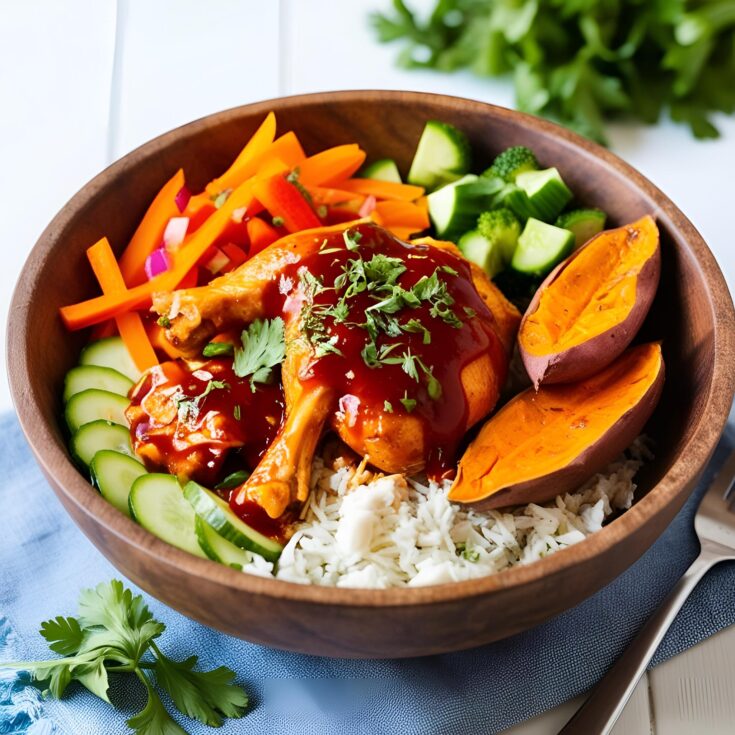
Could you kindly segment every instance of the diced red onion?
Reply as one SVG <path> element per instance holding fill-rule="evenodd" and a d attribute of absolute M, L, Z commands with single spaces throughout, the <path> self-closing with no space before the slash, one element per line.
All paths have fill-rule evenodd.
<path fill-rule="evenodd" d="M 359 217 L 367 217 L 375 210 L 377 202 L 375 196 L 369 195 L 365 200 L 358 211 Z"/>
<path fill-rule="evenodd" d="M 357 419 L 357 415 L 360 405 L 360 400 L 357 396 L 350 394 L 345 394 L 339 399 L 338 406 L 338 410 L 347 422 L 348 427 L 351 427 L 355 425 Z"/>
<path fill-rule="evenodd" d="M 184 185 L 175 196 L 175 203 L 179 211 L 182 212 L 185 210 L 191 197 L 191 193 L 188 189 L 186 185 Z"/>
<path fill-rule="evenodd" d="M 241 223 L 243 219 L 247 212 L 247 206 L 236 209 L 232 212 L 231 219 L 237 223 Z"/>
<path fill-rule="evenodd" d="M 187 217 L 174 217 L 169 220 L 163 234 L 163 245 L 170 251 L 175 251 L 183 241 L 186 235 L 190 219 Z"/>
<path fill-rule="evenodd" d="M 146 260 L 144 266 L 145 273 L 149 280 L 169 269 L 170 265 L 168 256 L 164 248 L 158 248 L 151 253 Z"/>

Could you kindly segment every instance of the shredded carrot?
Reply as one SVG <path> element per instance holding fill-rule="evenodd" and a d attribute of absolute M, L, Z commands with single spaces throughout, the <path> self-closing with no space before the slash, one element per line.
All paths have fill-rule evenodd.
<path fill-rule="evenodd" d="M 349 177 L 357 171 L 363 163 L 366 157 L 365 152 L 361 150 L 357 144 L 348 144 L 331 148 L 311 156 L 303 161 L 299 167 L 299 182 L 307 187 L 312 186 L 337 186 L 340 181 Z"/>
<path fill-rule="evenodd" d="M 423 196 L 425 190 L 421 187 L 395 182 L 370 179 L 354 178 L 341 182 L 340 186 L 343 190 L 356 192 L 365 195 L 372 195 L 379 199 L 409 201 L 413 201 Z"/>
<path fill-rule="evenodd" d="M 234 189 L 252 174 L 241 172 L 270 147 L 274 140 L 276 131 L 276 119 L 274 113 L 270 112 L 246 144 L 231 166 L 219 177 L 210 182 L 206 187 L 206 192 L 209 197 L 215 197 L 227 189 Z"/>
<path fill-rule="evenodd" d="M 117 327 L 126 347 L 137 367 L 141 370 L 145 370 L 157 364 L 158 360 L 148 338 L 140 316 L 135 310 L 115 317 Z M 103 293 L 121 293 L 126 291 L 126 285 L 113 252 L 107 239 L 103 238 L 87 250 L 87 256 Z"/>
<path fill-rule="evenodd" d="M 250 241 L 250 258 L 280 238 L 279 234 L 277 230 L 262 219 L 256 217 L 247 222 L 247 230 Z"/>
<path fill-rule="evenodd" d="M 425 210 L 413 203 L 402 201 L 383 201 L 376 204 L 375 209 L 371 214 L 372 219 L 379 224 L 390 228 L 391 226 L 406 227 L 413 227 L 416 232 L 428 228 L 429 224 L 429 219 Z"/>
<path fill-rule="evenodd" d="M 120 270 L 126 285 L 133 286 L 142 283 L 146 278 L 144 268 L 146 259 L 151 252 L 161 244 L 164 230 L 169 220 L 180 214 L 175 200 L 176 196 L 185 184 L 184 171 L 180 169 L 160 190 L 149 207 L 120 259 Z"/>
<path fill-rule="evenodd" d="M 282 175 L 277 175 L 254 183 L 253 192 L 256 198 L 268 211 L 275 218 L 280 218 L 287 231 L 293 233 L 301 230 L 319 227 L 321 223 L 308 202 L 302 193 L 295 184 L 291 183 Z"/>
<path fill-rule="evenodd" d="M 358 205 L 363 203 L 366 197 L 361 194 L 341 189 L 311 186 L 313 187 L 306 187 L 315 205 L 335 205 L 356 202 Z"/>

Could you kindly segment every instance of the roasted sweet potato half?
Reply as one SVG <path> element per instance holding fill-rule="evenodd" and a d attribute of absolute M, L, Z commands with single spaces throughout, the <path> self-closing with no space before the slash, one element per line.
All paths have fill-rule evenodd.
<path fill-rule="evenodd" d="M 457 477 L 448 496 L 452 500 L 487 509 L 549 500 L 557 495 L 577 488 L 621 453 L 641 431 L 659 401 L 664 379 L 664 364 L 659 343 L 651 343 L 628 349 L 610 365 L 592 377 L 573 384 L 543 386 L 537 391 L 531 388 L 516 396 L 485 424 L 460 461 Z"/>
<path fill-rule="evenodd" d="M 526 370 L 534 385 L 571 382 L 589 377 L 608 365 L 626 349 L 640 328 L 648 312 L 656 292 L 660 275 L 659 232 L 652 217 L 646 216 L 632 224 L 600 233 L 551 272 L 538 290 L 523 318 L 518 337 L 519 348 Z"/>

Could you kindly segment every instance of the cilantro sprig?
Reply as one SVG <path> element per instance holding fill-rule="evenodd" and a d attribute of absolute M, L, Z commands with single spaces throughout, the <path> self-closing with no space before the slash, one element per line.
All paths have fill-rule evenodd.
<path fill-rule="evenodd" d="M 408 68 L 432 68 L 447 72 L 466 67 L 479 76 L 513 76 L 518 109 L 559 121 L 592 138 L 604 141 L 606 120 L 626 115 L 650 124 L 656 122 L 666 108 L 673 120 L 687 123 L 696 138 L 711 138 L 720 135 L 710 119 L 715 112 L 735 113 L 735 56 L 734 49 L 735 7 L 731 0 L 662 0 L 653 3 L 636 0 L 609 0 L 605 3 L 571 0 L 435 0 L 432 13 L 414 13 L 404 0 L 393 0 L 393 13 L 374 13 L 371 19 L 381 42 L 404 41 L 397 63 Z"/>
<path fill-rule="evenodd" d="M 71 682 L 76 681 L 98 697 L 111 704 L 108 694 L 110 675 L 133 674 L 146 688 L 147 700 L 144 709 L 129 719 L 127 724 L 138 735 L 186 735 L 186 731 L 173 720 L 163 704 L 151 675 L 152 671 L 157 686 L 169 695 L 176 709 L 187 716 L 214 727 L 222 726 L 223 718 L 241 718 L 248 705 L 248 696 L 241 687 L 233 683 L 236 674 L 225 666 L 209 671 L 195 671 L 198 659 L 195 655 L 178 662 L 166 656 L 155 642 L 165 630 L 165 625 L 154 619 L 142 596 L 134 594 L 117 579 L 80 592 L 77 617 L 58 616 L 41 624 L 40 633 L 47 641 L 51 650 L 63 657 L 40 661 L 0 663 L 0 667 L 27 671 L 35 681 L 45 684 L 44 694 L 60 699 Z"/>
<path fill-rule="evenodd" d="M 241 337 L 242 347 L 235 347 L 234 351 L 233 370 L 236 375 L 241 378 L 249 377 L 252 391 L 256 392 L 255 383 L 265 383 L 270 379 L 273 368 L 282 363 L 285 358 L 285 337 L 284 322 L 279 316 L 273 319 L 255 320 L 243 331 Z"/>

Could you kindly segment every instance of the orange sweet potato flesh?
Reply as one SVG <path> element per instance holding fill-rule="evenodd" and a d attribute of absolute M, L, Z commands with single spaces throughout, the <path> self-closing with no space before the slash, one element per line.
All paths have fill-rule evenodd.
<path fill-rule="evenodd" d="M 450 500 L 486 509 L 551 500 L 557 495 L 577 488 L 619 455 L 641 431 L 660 398 L 664 377 L 664 364 L 660 344 L 652 343 L 630 348 L 606 368 L 589 379 L 572 384 L 543 386 L 537 391 L 531 388 L 516 396 L 485 424 L 460 461 L 457 477 L 449 493 Z"/>
<path fill-rule="evenodd" d="M 519 349 L 526 369 L 534 385 L 575 381 L 592 375 L 610 363 L 630 344 L 646 316 L 655 295 L 660 275 L 659 233 L 654 220 L 648 215 L 631 224 L 600 233 L 556 268 L 542 284 L 524 316 L 518 336 Z"/>

